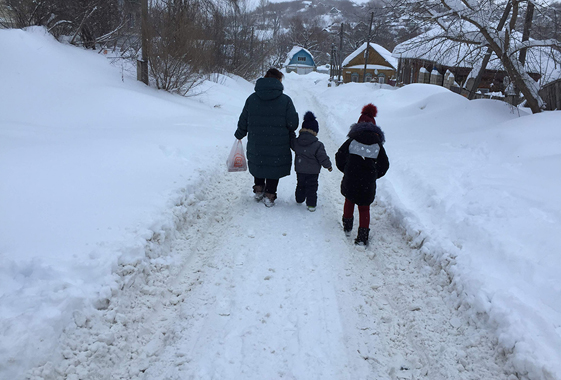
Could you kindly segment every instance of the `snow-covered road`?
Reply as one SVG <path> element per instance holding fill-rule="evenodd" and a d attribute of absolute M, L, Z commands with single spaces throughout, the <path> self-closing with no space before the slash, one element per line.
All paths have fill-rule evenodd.
<path fill-rule="evenodd" d="M 60 355 L 64 359 L 34 369 L 28 374 L 30 379 L 300 379 L 516 379 L 505 370 L 505 358 L 481 322 L 467 319 L 462 306 L 452 302 L 450 281 L 445 272 L 427 265 L 398 228 L 392 225 L 384 209 L 377 205 L 372 207 L 371 244 L 366 250 L 356 247 L 342 232 L 340 224 L 343 199 L 339 192 L 340 173 L 321 171 L 318 210 L 314 214 L 294 202 L 295 175 L 280 180 L 278 204 L 269 210 L 252 199 L 252 180 L 248 173 L 228 173 L 221 167 L 208 174 L 197 193 L 186 196 L 183 203 L 176 205 L 181 228 L 174 238 L 152 239 L 152 249 L 158 252 L 149 269 L 134 263 L 122 263 L 116 273 L 128 275 L 128 281 L 108 305 L 99 305 L 99 313 L 86 316 L 76 311 L 73 322 L 63 333 Z M 307 110 L 315 111 L 320 121 L 320 137 L 332 159 L 340 141 L 331 141 L 328 123 L 337 121 L 337 115 L 323 109 L 305 85 L 293 80 L 285 82 L 301 116 Z M 181 261 L 166 260 L 166 252 L 180 253 Z"/>

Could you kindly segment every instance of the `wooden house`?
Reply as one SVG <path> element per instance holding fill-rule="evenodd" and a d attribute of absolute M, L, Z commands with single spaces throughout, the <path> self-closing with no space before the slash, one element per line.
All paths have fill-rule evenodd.
<path fill-rule="evenodd" d="M 390 52 L 378 44 L 372 43 L 368 44 L 368 61 L 365 68 L 367 45 L 365 42 L 362 46 L 346 57 L 342 64 L 343 83 L 356 82 L 364 82 L 366 77 L 366 82 L 387 83 L 395 77 L 397 68 L 398 60 L 394 58 Z"/>
<path fill-rule="evenodd" d="M 298 46 L 294 46 L 289 53 L 285 62 L 284 66 L 286 69 L 287 73 L 294 72 L 298 74 L 307 74 L 317 69 L 314 59 L 312 55 L 307 49 Z"/>
<path fill-rule="evenodd" d="M 484 56 L 486 50 L 475 46 L 448 40 L 439 37 L 440 30 L 432 30 L 400 44 L 395 47 L 392 56 L 398 60 L 397 78 L 398 84 L 423 83 L 429 83 L 444 86 L 446 73 L 452 73 L 454 80 L 453 84 L 448 83 L 446 87 L 466 95 L 473 80 L 470 75 L 473 68 L 478 67 Z M 503 92 L 505 80 L 507 74 L 500 61 L 493 53 L 477 90 L 482 93 L 493 92 Z M 540 77 L 539 71 L 530 67 L 529 74 L 534 80 L 538 81 Z M 531 67 L 531 58 L 527 63 Z M 439 78 L 432 78 L 435 74 Z"/>

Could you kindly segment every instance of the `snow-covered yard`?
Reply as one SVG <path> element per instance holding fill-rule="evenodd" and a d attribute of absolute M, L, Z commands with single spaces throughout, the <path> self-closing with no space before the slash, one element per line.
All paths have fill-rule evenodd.
<path fill-rule="evenodd" d="M 561 160 L 561 111 L 532 115 L 495 100 L 469 101 L 442 88 L 428 85 L 411 85 L 398 90 L 373 84 L 351 84 L 328 89 L 326 74 L 287 75 L 284 84 L 300 115 L 311 109 L 320 121 L 319 137 L 332 157 L 365 103 L 374 102 L 379 110 L 377 121 L 386 134 L 390 171 L 381 181 L 372 216 L 372 245 L 366 250 L 357 249 L 341 232 L 342 197 L 339 193 L 340 172 L 321 172 L 318 210 L 313 214 L 293 203 L 295 175 L 280 180 L 278 205 L 269 210 L 251 198 L 252 179 L 248 173 L 226 173 L 225 163 L 241 107 L 254 86 L 240 78 L 218 77 L 203 84 L 197 97 L 183 98 L 145 87 L 95 53 L 60 44 L 40 30 L 0 30 L 2 85 L 0 89 L 0 379 L 213 379 L 516 379 L 561 379 L 561 203 L 559 197 Z"/>

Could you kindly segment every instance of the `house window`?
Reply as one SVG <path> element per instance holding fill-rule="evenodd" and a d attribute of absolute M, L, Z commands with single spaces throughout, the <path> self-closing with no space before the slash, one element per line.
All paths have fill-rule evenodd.
<path fill-rule="evenodd" d="M 359 74 L 355 72 L 356 73 L 352 73 L 351 76 L 351 81 L 354 82 L 358 82 L 359 78 Z"/>
<path fill-rule="evenodd" d="M 372 80 L 372 73 L 366 73 L 365 77 L 365 81 L 367 82 L 371 82 Z"/>
<path fill-rule="evenodd" d="M 304 62 L 306 61 L 306 57 L 304 56 L 299 56 L 298 59 L 299 62 Z"/>
<path fill-rule="evenodd" d="M 386 75 L 383 73 L 379 73 L 378 78 L 378 83 L 383 84 L 385 83 L 386 79 Z"/>

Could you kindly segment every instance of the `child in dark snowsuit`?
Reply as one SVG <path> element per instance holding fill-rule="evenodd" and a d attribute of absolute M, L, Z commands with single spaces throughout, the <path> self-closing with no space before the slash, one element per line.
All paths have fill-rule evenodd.
<path fill-rule="evenodd" d="M 358 233 L 354 243 L 368 245 L 370 217 L 370 204 L 374 201 L 376 190 L 376 180 L 384 176 L 389 167 L 389 161 L 383 146 L 385 141 L 384 132 L 376 125 L 374 117 L 377 113 L 377 109 L 372 103 L 363 107 L 361 115 L 357 123 L 352 125 L 348 134 L 348 139 L 339 149 L 335 156 L 337 168 L 344 173 L 341 185 L 341 192 L 345 199 L 343 218 L 343 225 L 345 233 L 350 234 L 353 226 L 354 205 L 358 205 L 360 219 Z"/>
<path fill-rule="evenodd" d="M 291 140 L 291 147 L 295 152 L 295 170 L 297 174 L 297 185 L 295 193 L 296 201 L 299 204 L 305 201 L 309 211 L 315 211 L 317 203 L 318 177 L 322 166 L 332 172 L 332 165 L 330 160 L 326 153 L 324 145 L 320 142 L 316 136 L 319 131 L 319 125 L 313 113 L 309 111 L 304 116 L 304 120 L 298 137 Z"/>

